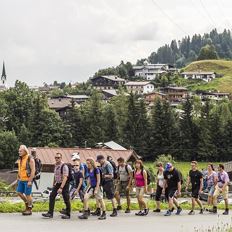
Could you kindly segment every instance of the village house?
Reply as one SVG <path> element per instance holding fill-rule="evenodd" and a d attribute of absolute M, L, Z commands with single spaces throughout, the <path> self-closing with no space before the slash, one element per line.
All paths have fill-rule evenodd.
<path fill-rule="evenodd" d="M 197 71 L 193 72 L 184 72 L 180 74 L 186 79 L 193 80 L 202 80 L 206 82 L 209 82 L 216 78 L 216 73 L 214 72 L 208 72 L 200 71 Z"/>
<path fill-rule="evenodd" d="M 206 101 L 207 99 L 212 100 L 218 101 L 226 99 L 230 99 L 230 95 L 231 97 L 230 93 L 214 92 L 203 92 L 199 93 L 196 95 L 200 97 L 202 101 Z"/>
<path fill-rule="evenodd" d="M 159 92 L 153 92 L 145 94 L 144 98 L 146 103 L 146 104 L 151 105 L 153 105 L 154 101 L 157 99 L 165 100 L 166 98 L 166 94 Z"/>
<path fill-rule="evenodd" d="M 165 94 L 166 95 L 166 99 L 171 103 L 180 103 L 185 99 L 186 99 L 188 95 L 188 91 L 187 88 L 183 87 L 169 86 L 167 87 L 162 88 L 161 87 L 160 92 Z"/>
<path fill-rule="evenodd" d="M 141 77 L 146 79 L 147 80 L 153 80 L 158 77 L 166 73 L 170 73 L 168 72 L 174 73 L 178 70 L 173 66 L 166 64 L 143 64 L 145 65 L 137 66 L 133 66 L 133 69 L 136 77 Z"/>
<path fill-rule="evenodd" d="M 150 93 L 154 91 L 154 85 L 149 82 L 141 81 L 135 82 L 131 81 L 133 82 L 127 82 L 125 85 L 127 89 L 128 92 L 131 92 L 135 94 L 145 94 Z"/>
<path fill-rule="evenodd" d="M 103 98 L 106 102 L 107 101 L 113 97 L 117 96 L 118 95 L 115 89 L 111 89 L 109 90 L 102 90 Z"/>
<path fill-rule="evenodd" d="M 113 75 L 108 75 L 110 76 L 100 76 L 94 77 L 90 79 L 91 82 L 93 87 L 97 89 L 102 90 L 118 89 L 119 87 L 124 85 L 126 81 L 123 79 L 117 76 Z"/>

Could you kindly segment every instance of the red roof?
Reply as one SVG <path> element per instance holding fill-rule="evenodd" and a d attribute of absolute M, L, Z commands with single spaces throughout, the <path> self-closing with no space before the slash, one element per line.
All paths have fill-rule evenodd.
<path fill-rule="evenodd" d="M 126 161 L 128 161 L 132 159 L 137 159 L 138 157 L 136 153 L 132 150 L 121 150 L 101 149 L 93 149 L 73 148 L 47 148 L 37 147 L 36 150 L 37 157 L 40 159 L 43 165 L 54 165 L 55 161 L 54 158 L 56 154 L 58 152 L 62 154 L 62 156 L 63 162 L 67 163 L 71 163 L 71 157 L 73 153 L 79 153 L 81 160 L 81 162 L 85 162 L 87 158 L 91 157 L 95 159 L 96 160 L 97 155 L 102 155 L 106 158 L 107 156 L 111 156 L 115 162 L 116 162 L 119 157 L 123 157 Z M 31 151 L 32 147 L 28 149 Z"/>

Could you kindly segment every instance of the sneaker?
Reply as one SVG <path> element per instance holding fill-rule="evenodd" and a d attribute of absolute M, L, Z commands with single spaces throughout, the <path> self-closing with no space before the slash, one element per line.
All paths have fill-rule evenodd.
<path fill-rule="evenodd" d="M 226 209 L 223 213 L 223 215 L 229 215 L 229 209 Z"/>
<path fill-rule="evenodd" d="M 142 211 L 137 212 L 139 213 L 135 213 L 136 216 L 141 216 L 142 215 Z"/>
<path fill-rule="evenodd" d="M 115 209 L 114 208 L 112 214 L 110 214 L 110 217 L 116 217 L 117 215 L 117 210 Z"/>
<path fill-rule="evenodd" d="M 202 209 L 200 209 L 200 213 L 198 214 L 203 214 L 204 210 Z"/>
<path fill-rule="evenodd" d="M 52 214 L 48 212 L 49 213 L 43 213 L 42 216 L 46 218 L 53 218 L 53 215 Z"/>
<path fill-rule="evenodd" d="M 62 215 L 61 218 L 64 219 L 70 219 L 70 215 L 65 214 L 67 215 Z"/>
<path fill-rule="evenodd" d="M 178 208 L 177 209 L 176 215 L 180 215 L 180 214 L 182 210 L 182 208 L 180 207 Z"/>
<path fill-rule="evenodd" d="M 107 213 L 103 212 L 102 213 L 98 219 L 99 220 L 105 220 L 106 218 L 106 214 Z"/>
<path fill-rule="evenodd" d="M 122 206 L 120 205 L 118 205 L 117 208 L 117 210 L 122 210 Z"/>
<path fill-rule="evenodd" d="M 169 210 L 163 215 L 166 216 L 171 216 L 172 212 Z"/>
<path fill-rule="evenodd" d="M 194 210 L 192 210 L 187 214 L 190 215 L 195 215 L 195 214 Z"/>
<path fill-rule="evenodd" d="M 155 213 L 160 213 L 162 211 L 160 209 L 156 209 L 152 211 Z"/>
<path fill-rule="evenodd" d="M 129 208 L 128 207 L 125 211 L 125 213 L 130 213 L 131 212 Z"/>

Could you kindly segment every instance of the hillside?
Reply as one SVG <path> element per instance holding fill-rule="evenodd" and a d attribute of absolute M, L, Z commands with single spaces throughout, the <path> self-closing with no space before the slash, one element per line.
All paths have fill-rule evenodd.
<path fill-rule="evenodd" d="M 197 70 L 206 71 L 211 71 L 215 72 L 220 75 L 224 75 L 222 76 L 224 77 L 218 78 L 209 83 L 202 83 L 194 84 L 190 86 L 187 86 L 192 90 L 213 90 L 223 92 L 227 92 L 232 93 L 232 61 L 218 60 L 205 60 L 201 61 L 197 61 L 192 63 L 185 68 L 184 67 L 184 71 L 199 71 Z"/>

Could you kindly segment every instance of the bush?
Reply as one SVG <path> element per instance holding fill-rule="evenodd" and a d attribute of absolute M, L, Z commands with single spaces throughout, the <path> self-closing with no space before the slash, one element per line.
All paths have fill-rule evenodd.
<path fill-rule="evenodd" d="M 155 165 L 160 162 L 165 166 L 167 163 L 170 163 L 175 164 L 176 163 L 173 157 L 169 154 L 163 154 L 159 156 L 158 156 L 156 160 L 155 161 Z"/>

